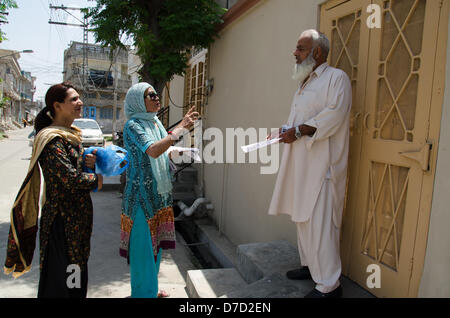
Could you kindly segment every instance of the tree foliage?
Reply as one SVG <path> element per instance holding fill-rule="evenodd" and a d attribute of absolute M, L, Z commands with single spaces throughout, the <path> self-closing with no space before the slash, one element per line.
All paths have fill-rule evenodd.
<path fill-rule="evenodd" d="M 10 102 L 10 98 L 6 96 L 1 96 L 0 99 L 0 109 L 6 108 L 8 106 Z"/>
<path fill-rule="evenodd" d="M 186 67 L 188 56 L 192 48 L 206 48 L 212 43 L 217 35 L 217 25 L 222 22 L 221 17 L 225 11 L 213 0 L 97 0 L 97 6 L 85 11 L 90 21 L 96 40 L 103 45 L 109 45 L 114 48 L 124 47 L 123 40 L 130 39 L 137 49 L 137 55 L 141 58 L 142 66 L 139 72 L 142 80 L 151 83 L 160 93 L 165 83 L 175 75 L 183 75 Z"/>
<path fill-rule="evenodd" d="M 2 22 L 3 23 L 6 23 L 7 21 L 7 14 L 9 9 L 14 8 L 18 8 L 17 4 L 15 0 L 0 0 L 0 26 Z M 0 28 L 0 42 L 3 42 L 6 38 L 4 33 L 3 33 Z"/>

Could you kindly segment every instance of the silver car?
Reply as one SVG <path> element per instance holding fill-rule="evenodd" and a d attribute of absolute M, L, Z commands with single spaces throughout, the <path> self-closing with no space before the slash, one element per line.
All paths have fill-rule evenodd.
<path fill-rule="evenodd" d="M 74 120 L 73 125 L 81 129 L 82 133 L 82 143 L 83 147 L 98 146 L 103 147 L 105 143 L 102 130 L 98 123 L 92 119 L 81 118 Z"/>

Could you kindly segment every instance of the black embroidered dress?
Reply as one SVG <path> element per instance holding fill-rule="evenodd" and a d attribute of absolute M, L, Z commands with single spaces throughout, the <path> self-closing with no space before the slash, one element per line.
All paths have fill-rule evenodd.
<path fill-rule="evenodd" d="M 90 252 L 90 243 L 93 221 L 93 210 L 90 191 L 97 188 L 97 174 L 83 172 L 83 162 L 82 157 L 84 150 L 81 145 L 75 146 L 61 137 L 56 137 L 46 145 L 39 158 L 39 163 L 43 172 L 46 188 L 46 200 L 41 212 L 40 227 L 40 261 L 41 277 L 39 287 L 39 293 L 42 297 L 50 296 L 56 293 L 60 297 L 75 296 L 71 290 L 67 290 L 65 279 L 65 271 L 68 264 L 75 264 L 79 266 L 86 277 L 85 286 L 87 290 L 87 264 Z"/>

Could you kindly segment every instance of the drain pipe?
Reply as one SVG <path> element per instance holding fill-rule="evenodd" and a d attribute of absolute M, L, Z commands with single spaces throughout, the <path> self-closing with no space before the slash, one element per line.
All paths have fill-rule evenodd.
<path fill-rule="evenodd" d="M 177 202 L 177 203 L 181 210 L 181 212 L 177 219 L 181 217 L 183 215 L 187 216 L 191 216 L 200 205 L 201 204 L 210 202 L 208 199 L 204 198 L 197 198 L 194 202 L 191 207 L 189 207 L 183 202 L 181 200 Z M 208 204 L 208 208 L 212 208 L 212 204 Z"/>

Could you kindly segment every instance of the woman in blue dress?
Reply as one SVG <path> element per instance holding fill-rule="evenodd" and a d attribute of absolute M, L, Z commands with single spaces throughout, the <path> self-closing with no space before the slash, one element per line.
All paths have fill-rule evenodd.
<path fill-rule="evenodd" d="M 192 127 L 199 114 L 192 107 L 177 127 L 171 132 L 167 132 L 156 115 L 161 106 L 159 98 L 153 87 L 147 83 L 139 83 L 132 86 L 126 94 L 124 109 L 127 120 L 123 131 L 124 145 L 128 152 L 130 163 L 127 172 L 127 180 L 122 203 L 120 255 L 128 259 L 130 265 L 131 287 L 131 298 L 155 298 L 163 295 L 158 295 L 158 275 L 161 256 L 161 249 L 175 249 L 175 233 L 171 178 L 167 150 L 179 137 L 184 129 L 188 129 Z"/>

